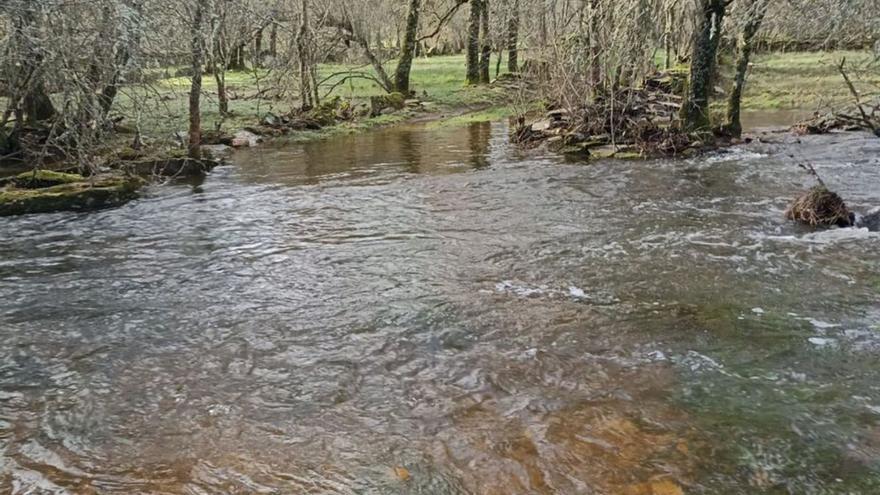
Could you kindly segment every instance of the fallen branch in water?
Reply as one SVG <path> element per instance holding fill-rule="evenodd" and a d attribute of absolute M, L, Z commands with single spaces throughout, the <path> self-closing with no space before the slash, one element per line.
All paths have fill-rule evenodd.
<path fill-rule="evenodd" d="M 861 98 L 845 69 L 846 58 L 844 57 L 838 66 L 838 70 L 841 74 L 849 90 L 855 101 L 856 107 L 861 117 L 862 123 L 876 135 L 880 136 L 880 127 L 868 115 L 862 105 Z M 876 107 L 873 111 L 876 112 Z"/>

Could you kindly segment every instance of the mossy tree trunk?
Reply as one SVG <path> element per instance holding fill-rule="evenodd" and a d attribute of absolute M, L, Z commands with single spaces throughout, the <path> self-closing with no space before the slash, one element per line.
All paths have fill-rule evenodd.
<path fill-rule="evenodd" d="M 747 9 L 748 17 L 738 41 L 738 56 L 736 64 L 736 72 L 733 87 L 729 96 L 727 108 L 727 118 L 726 129 L 733 137 L 740 137 L 742 133 L 741 114 L 741 101 L 747 76 L 751 54 L 753 49 L 753 41 L 763 21 L 768 3 L 764 0 L 752 0 Z"/>
<path fill-rule="evenodd" d="M 202 32 L 204 16 L 208 8 L 208 0 L 196 0 L 192 18 L 191 33 L 191 54 L 192 76 L 189 100 L 189 124 L 188 157 L 195 159 L 201 159 L 201 124 L 200 99 L 202 88 L 202 78 L 204 58 L 204 41 Z"/>
<path fill-rule="evenodd" d="M 509 17 L 507 29 L 508 72 L 517 73 L 519 69 L 518 58 L 519 27 L 520 23 L 520 15 L 519 0 L 512 0 L 510 7 Z"/>
<path fill-rule="evenodd" d="M 217 87 L 218 108 L 221 118 L 229 114 L 229 102 L 226 81 L 227 54 L 224 48 L 227 29 L 227 4 L 224 2 L 218 2 L 215 6 L 213 14 L 211 17 L 211 32 L 209 43 L 211 47 L 208 59 L 208 70 L 214 76 Z"/>
<path fill-rule="evenodd" d="M 395 73 L 394 87 L 396 91 L 406 95 L 410 93 L 410 75 L 413 59 L 415 55 L 417 46 L 417 39 L 421 6 L 421 0 L 411 0 L 410 2 L 405 34 L 397 67 Z"/>
<path fill-rule="evenodd" d="M 481 12 L 480 30 L 481 34 L 481 50 L 479 66 L 479 74 L 480 83 L 485 84 L 490 84 L 490 71 L 492 46 L 489 31 L 489 0 L 481 0 L 482 7 Z"/>
<path fill-rule="evenodd" d="M 686 130 L 693 132 L 707 132 L 711 130 L 711 123 L 709 115 L 709 100 L 713 87 L 713 75 L 715 71 L 716 56 L 721 36 L 722 25 L 727 5 L 727 0 L 700 0 L 698 7 L 698 22 L 692 45 L 691 70 L 688 91 L 681 112 L 683 125 Z"/>
<path fill-rule="evenodd" d="M 470 0 L 470 13 L 468 27 L 468 32 L 466 58 L 466 78 L 467 84 L 472 85 L 480 84 L 480 59 L 480 26 L 482 7 L 482 0 Z"/>

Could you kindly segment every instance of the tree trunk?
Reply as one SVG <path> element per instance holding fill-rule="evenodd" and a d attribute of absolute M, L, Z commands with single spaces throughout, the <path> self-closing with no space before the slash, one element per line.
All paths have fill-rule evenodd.
<path fill-rule="evenodd" d="M 481 43 L 480 68 L 480 82 L 486 85 L 490 83 L 490 61 L 492 49 L 489 31 L 489 0 L 482 0 L 481 19 Z"/>
<path fill-rule="evenodd" d="M 27 83 L 23 90 L 22 110 L 27 124 L 35 124 L 40 121 L 50 120 L 56 116 L 56 111 L 44 84 L 42 67 L 43 57 L 39 47 L 35 46 L 30 38 L 29 30 L 39 30 L 40 15 L 36 6 L 24 9 L 22 15 L 15 24 L 14 33 L 18 41 L 22 46 L 22 59 L 20 77 Z"/>
<path fill-rule="evenodd" d="M 273 20 L 270 32 L 270 39 L 269 52 L 270 56 L 273 60 L 277 58 L 277 42 L 278 38 L 277 25 L 277 21 Z"/>
<path fill-rule="evenodd" d="M 747 15 L 749 16 L 744 27 L 739 40 L 739 47 L 734 84 L 728 100 L 726 130 L 732 137 L 740 137 L 742 133 L 742 126 L 740 117 L 741 111 L 741 100 L 746 80 L 750 58 L 753 47 L 753 40 L 763 21 L 767 6 L 765 0 L 754 0 L 748 7 Z"/>
<path fill-rule="evenodd" d="M 692 132 L 704 132 L 712 130 L 709 114 L 709 100 L 713 87 L 713 76 L 715 69 L 717 51 L 721 34 L 721 28 L 726 9 L 726 0 L 702 0 L 698 9 L 699 16 L 698 25 L 694 35 L 691 62 L 691 71 L 687 96 L 682 108 L 682 120 L 685 129 Z"/>
<path fill-rule="evenodd" d="M 599 0 L 591 0 L 589 8 L 590 34 L 589 32 L 589 50 L 590 84 L 593 89 L 594 95 L 600 91 L 602 85 L 603 73 L 602 67 L 600 62 L 601 58 L 600 40 L 598 34 L 602 24 L 600 14 L 600 9 Z"/>
<path fill-rule="evenodd" d="M 253 63 L 254 67 L 258 68 L 262 67 L 263 38 L 263 33 L 264 29 L 260 27 L 260 29 L 256 31 L 254 41 L 254 58 Z"/>
<path fill-rule="evenodd" d="M 191 60 L 193 73 L 189 98 L 189 129 L 188 156 L 193 159 L 201 159 L 201 127 L 200 100 L 202 85 L 202 69 L 204 55 L 202 29 L 204 15 L 207 8 L 207 0 L 196 0 L 191 29 Z"/>
<path fill-rule="evenodd" d="M 507 41 L 508 61 L 508 72 L 515 73 L 519 72 L 518 59 L 518 44 L 520 17 L 519 0 L 513 0 L 511 7 L 510 15 L 508 23 Z"/>
<path fill-rule="evenodd" d="M 23 105 L 27 123 L 31 124 L 52 119 L 56 115 L 56 111 L 52 102 L 46 91 L 45 86 L 41 79 L 32 84 L 26 96 L 25 96 Z"/>
<path fill-rule="evenodd" d="M 313 108 L 314 102 L 314 96 L 312 91 L 311 58 L 311 51 L 309 34 L 310 30 L 308 13 L 309 9 L 309 5 L 308 0 L 302 0 L 302 12 L 300 29 L 296 40 L 299 63 L 301 109 L 306 110 Z"/>
<path fill-rule="evenodd" d="M 482 0 L 470 0 L 470 14 L 468 28 L 467 50 L 466 57 L 466 78 L 467 84 L 472 85 L 479 84 L 480 80 L 479 56 L 480 54 L 480 25 L 482 6 Z"/>
<path fill-rule="evenodd" d="M 410 74 L 413 58 L 415 54 L 419 24 L 419 19 L 421 7 L 421 0 L 411 0 L 408 14 L 405 34 L 402 48 L 398 64 L 396 70 L 394 84 L 395 91 L 408 95 L 410 91 Z"/>

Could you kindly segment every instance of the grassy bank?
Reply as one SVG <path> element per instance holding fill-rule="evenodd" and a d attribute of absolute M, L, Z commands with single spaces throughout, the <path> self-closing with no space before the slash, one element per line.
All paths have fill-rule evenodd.
<path fill-rule="evenodd" d="M 873 63 L 873 54 L 866 51 L 834 51 L 830 52 L 804 52 L 759 54 L 754 59 L 744 95 L 743 106 L 745 110 L 813 109 L 825 106 L 852 103 L 852 98 L 837 68 L 840 61 L 846 57 L 848 67 L 852 68 L 850 74 L 859 90 L 867 94 L 880 92 L 880 63 Z"/>
<path fill-rule="evenodd" d="M 465 60 L 463 55 L 415 59 L 411 75 L 412 85 L 418 96 L 430 104 L 420 111 L 407 111 L 371 118 L 362 117 L 350 122 L 317 131 L 306 131 L 292 135 L 294 141 L 304 141 L 364 130 L 426 116 L 436 120 L 432 126 L 461 125 L 476 121 L 497 119 L 514 113 L 502 88 L 468 87 L 463 84 Z M 761 53 L 754 58 L 743 103 L 744 110 L 814 109 L 825 105 L 851 102 L 851 97 L 835 65 L 845 56 L 850 66 L 867 66 L 873 57 L 869 52 L 836 52 Z M 229 72 L 227 76 L 231 115 L 221 119 L 216 98 L 216 82 L 212 76 L 204 77 L 203 129 L 232 131 L 257 123 L 265 114 L 284 114 L 298 103 L 295 94 L 276 94 L 274 88 L 281 77 L 294 78 L 295 74 L 280 75 L 264 70 Z M 187 128 L 189 78 L 166 76 L 175 69 L 166 69 L 149 87 L 133 86 L 122 88 L 113 113 L 124 115 L 127 127 L 139 125 L 143 134 L 157 141 L 171 140 L 174 134 Z M 382 90 L 368 79 L 352 79 L 335 87 L 328 96 L 338 96 L 366 106 L 370 97 L 382 94 Z M 328 78 L 323 87 L 330 87 L 352 71 L 370 71 L 369 68 L 338 65 L 325 65 L 320 67 L 320 79 Z M 880 90 L 880 71 L 875 63 L 872 72 L 852 72 L 860 89 L 871 93 Z M 729 86 L 729 63 L 721 70 L 725 80 L 718 83 L 723 89 Z M 719 97 L 716 106 L 723 106 L 723 97 Z"/>
<path fill-rule="evenodd" d="M 505 109 L 507 98 L 503 89 L 480 86 L 468 87 L 463 84 L 465 61 L 464 56 L 449 56 L 416 59 L 411 74 L 412 86 L 418 97 L 429 103 L 420 111 L 404 111 L 372 118 L 362 117 L 353 121 L 317 131 L 304 131 L 291 137 L 297 142 L 345 133 L 357 132 L 379 126 L 394 124 L 428 113 L 439 118 L 448 115 L 457 117 L 468 110 L 481 111 L 492 108 L 491 116 L 510 114 Z M 203 83 L 202 120 L 204 129 L 212 130 L 221 126 L 225 130 L 235 130 L 254 124 L 269 113 L 285 114 L 298 104 L 298 94 L 276 94 L 273 88 L 279 76 L 265 70 L 243 72 L 230 72 L 226 76 L 230 115 L 221 118 L 216 97 L 217 85 L 213 76 L 206 76 Z M 158 138 L 168 137 L 187 128 L 189 77 L 159 78 L 148 87 L 126 87 L 120 94 L 114 112 L 127 116 L 126 121 L 131 126 L 137 121 L 145 134 Z M 325 99 L 336 96 L 352 101 L 361 108 L 369 107 L 369 97 L 383 95 L 383 90 L 370 80 L 354 78 L 341 83 L 328 93 L 322 88 L 321 97 Z M 332 87 L 352 71 L 364 71 L 371 72 L 369 68 L 335 65 L 321 65 L 319 78 L 325 81 L 321 88 Z"/>

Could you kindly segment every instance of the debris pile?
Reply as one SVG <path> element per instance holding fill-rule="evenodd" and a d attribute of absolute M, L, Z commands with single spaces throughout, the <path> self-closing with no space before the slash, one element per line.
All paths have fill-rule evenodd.
<path fill-rule="evenodd" d="M 648 80 L 643 88 L 625 90 L 612 95 L 599 96 L 594 101 L 574 109 L 557 108 L 547 113 L 544 119 L 528 125 L 521 119 L 512 137 L 513 142 L 529 147 L 545 144 L 566 154 L 602 156 L 650 156 L 687 154 L 704 145 L 700 139 L 680 130 L 676 125 L 676 118 L 681 105 L 681 97 L 670 91 L 677 88 L 677 80 L 668 74 L 662 73 Z"/>
<path fill-rule="evenodd" d="M 813 227 L 852 227 L 855 223 L 856 217 L 849 209 L 841 197 L 828 189 L 825 183 L 811 164 L 799 164 L 799 167 L 805 170 L 816 179 L 818 185 L 794 199 L 785 212 L 785 218 L 794 221 Z"/>
<path fill-rule="evenodd" d="M 784 214 L 787 219 L 815 227 L 849 227 L 853 225 L 855 217 L 850 211 L 841 197 L 837 194 L 829 190 L 823 185 L 817 185 L 794 200 Z"/>

